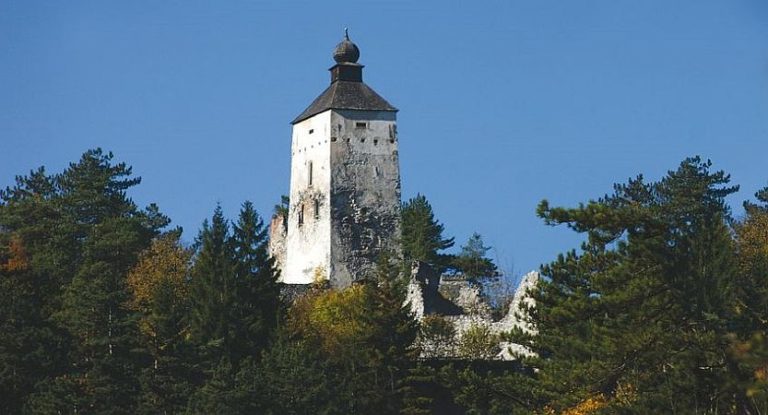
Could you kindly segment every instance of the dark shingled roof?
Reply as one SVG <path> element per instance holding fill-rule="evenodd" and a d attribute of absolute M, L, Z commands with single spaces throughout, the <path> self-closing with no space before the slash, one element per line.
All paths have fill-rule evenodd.
<path fill-rule="evenodd" d="M 346 110 L 387 111 L 397 112 L 397 108 L 388 103 L 384 98 L 379 95 L 363 82 L 338 80 L 333 83 L 319 96 L 297 117 L 290 123 L 295 124 L 329 109 Z"/>

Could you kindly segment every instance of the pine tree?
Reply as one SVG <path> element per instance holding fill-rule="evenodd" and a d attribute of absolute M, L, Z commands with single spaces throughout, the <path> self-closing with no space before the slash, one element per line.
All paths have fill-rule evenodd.
<path fill-rule="evenodd" d="M 625 185 L 616 185 L 614 194 L 572 209 L 552 208 L 544 200 L 539 207 L 539 215 L 549 224 L 565 224 L 588 237 L 580 253 L 570 251 L 542 269 L 545 277 L 534 292 L 537 307 L 531 311 L 532 321 L 539 333 L 527 345 L 540 356 L 529 363 L 540 369 L 539 378 L 553 409 L 563 409 L 596 397 L 608 399 L 615 411 L 623 408 L 645 413 L 687 412 L 729 407 L 739 404 L 724 389 L 727 365 L 728 304 L 732 303 L 734 270 L 732 245 L 727 224 L 730 218 L 724 198 L 738 189 L 727 186 L 730 177 L 722 172 L 710 172 L 711 163 L 691 157 L 659 182 L 646 184 L 640 176 Z"/>
<path fill-rule="evenodd" d="M 61 286 L 70 278 L 68 274 L 75 261 L 69 238 L 64 234 L 55 200 L 57 196 L 54 179 L 42 167 L 25 176 L 17 176 L 15 186 L 0 190 L 0 413 L 19 413 L 29 394 L 33 392 L 36 384 L 43 381 L 50 374 L 65 370 L 66 336 L 49 318 L 60 302 Z"/>
<path fill-rule="evenodd" d="M 44 324 L 52 324 L 60 334 L 59 341 L 46 352 L 52 356 L 67 355 L 57 367 L 50 367 L 46 378 L 37 383 L 35 392 L 29 396 L 25 405 L 31 411 L 86 411 L 94 413 L 128 413 L 134 406 L 136 351 L 135 321 L 133 313 L 124 306 L 127 296 L 125 276 L 139 253 L 168 221 L 154 206 L 142 212 L 127 196 L 127 190 L 139 183 L 140 179 L 132 176 L 131 168 L 123 163 L 112 164 L 112 154 L 97 149 L 86 152 L 78 163 L 73 163 L 62 174 L 47 176 L 41 168 L 27 178 L 18 178 L 16 187 L 5 191 L 2 196 L 6 201 L 2 214 L 3 227 L 19 234 L 29 256 L 30 272 L 39 290 L 35 295 Z"/>
<path fill-rule="evenodd" d="M 444 226 L 436 220 L 431 206 L 424 195 L 418 194 L 417 196 L 403 203 L 401 208 L 402 226 L 402 245 L 403 255 L 406 260 L 419 260 L 427 262 L 442 270 L 450 263 L 450 257 L 438 252 L 454 246 L 454 238 L 443 239 Z"/>

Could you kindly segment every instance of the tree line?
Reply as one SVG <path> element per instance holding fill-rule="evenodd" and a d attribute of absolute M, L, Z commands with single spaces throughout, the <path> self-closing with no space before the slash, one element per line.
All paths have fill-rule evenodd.
<path fill-rule="evenodd" d="M 142 209 L 130 199 L 130 190 L 141 183 L 129 166 L 97 148 L 57 174 L 34 170 L 0 193 L 0 413 L 17 414 L 503 414 L 655 413 L 758 414 L 768 412 L 768 338 L 768 187 L 746 204 L 744 218 L 734 218 L 724 198 L 738 190 L 725 172 L 711 170 L 711 162 L 692 157 L 658 181 L 648 182 L 641 176 L 615 186 L 612 193 L 572 208 L 553 207 L 543 200 L 537 213 L 548 225 L 564 225 L 586 236 L 584 244 L 542 267 L 542 280 L 530 294 L 536 301 L 536 307 L 517 311 L 537 329 L 534 333 L 512 331 L 503 337 L 536 353 L 512 362 L 497 361 L 472 346 L 462 359 L 428 359 L 418 345 L 432 327 L 415 321 L 405 300 L 409 260 L 424 260 L 444 272 L 456 272 L 481 289 L 500 275 L 479 235 L 473 235 L 456 255 L 444 253 L 453 245 L 422 194 L 403 203 L 402 255 L 382 255 L 375 272 L 345 290 L 330 290 L 316 283 L 305 294 L 290 300 L 282 296 L 276 268 L 267 253 L 267 229 L 251 203 L 245 202 L 232 222 L 217 207 L 189 247 L 181 242 L 181 233 L 154 204 Z"/>

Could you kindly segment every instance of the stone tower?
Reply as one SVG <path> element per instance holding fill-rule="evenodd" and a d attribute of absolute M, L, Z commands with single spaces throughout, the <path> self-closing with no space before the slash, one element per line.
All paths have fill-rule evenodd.
<path fill-rule="evenodd" d="M 333 55 L 336 64 L 330 68 L 331 84 L 292 123 L 290 202 L 287 216 L 273 219 L 271 234 L 271 252 L 281 270 L 281 280 L 287 284 L 307 284 L 320 280 L 328 280 L 333 287 L 344 287 L 374 271 L 378 256 L 384 251 L 397 252 L 400 227 L 400 181 L 395 108 L 363 82 L 358 47 L 346 37 L 336 46 Z"/>

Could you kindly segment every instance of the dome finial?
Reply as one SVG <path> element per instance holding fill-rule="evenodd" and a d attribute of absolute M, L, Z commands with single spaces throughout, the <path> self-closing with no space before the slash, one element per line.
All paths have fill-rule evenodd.
<path fill-rule="evenodd" d="M 336 47 L 334 51 L 333 56 L 334 60 L 338 63 L 357 63 L 360 53 L 358 48 L 349 38 L 348 30 L 345 26 L 344 33 L 344 39 Z"/>

